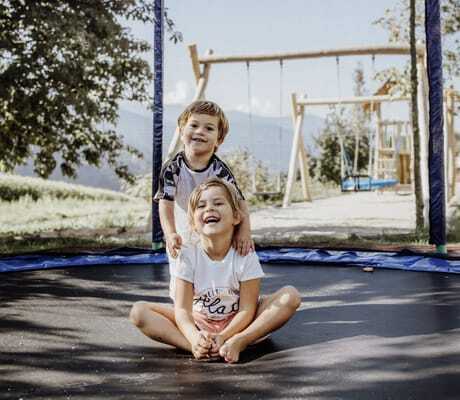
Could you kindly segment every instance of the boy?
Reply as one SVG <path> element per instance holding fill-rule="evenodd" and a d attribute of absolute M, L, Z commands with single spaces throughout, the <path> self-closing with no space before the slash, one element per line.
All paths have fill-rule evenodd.
<path fill-rule="evenodd" d="M 187 207 L 189 197 L 194 188 L 210 177 L 218 177 L 234 185 L 238 192 L 240 205 L 242 212 L 242 221 L 234 237 L 233 246 L 242 257 L 254 250 L 254 244 L 251 237 L 248 207 L 232 173 L 228 167 L 215 153 L 224 140 L 229 128 L 228 121 L 220 107 L 211 101 L 195 101 L 182 112 L 178 119 L 181 140 L 184 146 L 184 150 L 180 152 L 173 158 L 167 161 L 163 167 L 160 178 L 159 189 L 154 199 L 159 202 L 159 209 L 160 219 L 168 252 L 173 258 L 177 257 L 184 240 L 190 240 L 191 233 L 187 220 Z"/>

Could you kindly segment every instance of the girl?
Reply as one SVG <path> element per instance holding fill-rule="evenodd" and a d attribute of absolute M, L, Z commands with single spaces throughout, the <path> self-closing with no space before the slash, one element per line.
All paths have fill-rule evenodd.
<path fill-rule="evenodd" d="M 290 319 L 300 304 L 300 295 L 294 287 L 287 286 L 266 297 L 259 297 L 260 287 L 260 280 L 264 275 L 255 251 L 241 257 L 232 247 L 232 241 L 235 230 L 241 221 L 241 215 L 237 193 L 233 186 L 217 178 L 210 178 L 195 188 L 189 199 L 188 214 L 190 226 L 199 235 L 199 242 L 193 245 L 183 246 L 180 254 L 171 270 L 175 277 L 175 284 L 171 288 L 171 294 L 174 301 L 174 308 L 163 304 L 140 302 L 135 303 L 131 310 L 130 319 L 144 334 L 151 338 L 192 352 L 196 359 L 221 357 L 230 363 L 237 362 L 240 354 L 248 345 L 262 339 L 269 333 L 280 327 Z"/>

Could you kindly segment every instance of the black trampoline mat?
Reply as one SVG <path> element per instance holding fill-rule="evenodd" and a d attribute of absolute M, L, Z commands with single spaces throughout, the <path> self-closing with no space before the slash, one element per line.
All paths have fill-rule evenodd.
<path fill-rule="evenodd" d="M 245 351 L 239 364 L 229 365 L 222 362 L 206 363 L 193 360 L 190 355 L 145 338 L 127 319 L 131 305 L 138 300 L 169 302 L 167 266 L 99 266 L 0 274 L 1 319 L 0 330 L 0 399 L 318 399 L 460 399 L 460 275 L 384 270 L 366 273 L 357 268 L 264 264 L 267 277 L 263 280 L 262 293 L 270 293 L 287 284 L 295 285 L 302 295 L 302 305 L 292 320 L 263 343 Z"/>

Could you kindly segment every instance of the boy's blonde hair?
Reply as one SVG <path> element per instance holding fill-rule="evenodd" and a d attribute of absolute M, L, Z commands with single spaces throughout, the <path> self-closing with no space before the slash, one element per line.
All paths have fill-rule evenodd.
<path fill-rule="evenodd" d="M 235 187 L 229 183 L 219 178 L 215 177 L 211 177 L 206 180 L 196 187 L 192 192 L 189 199 L 188 206 L 188 215 L 189 225 L 193 228 L 193 215 L 197 208 L 202 193 L 206 190 L 211 187 L 220 187 L 224 189 L 225 195 L 228 201 L 231 206 L 233 213 L 241 215 L 242 211 L 239 204 L 239 199 L 237 191 Z"/>
<path fill-rule="evenodd" d="M 222 109 L 215 103 L 211 101 L 199 100 L 194 102 L 187 106 L 185 110 L 181 113 L 178 119 L 178 127 L 182 130 L 189 118 L 193 114 L 204 114 L 212 116 L 216 116 L 218 119 L 218 139 L 221 144 L 228 132 L 229 128 L 229 124 L 227 119 Z"/>

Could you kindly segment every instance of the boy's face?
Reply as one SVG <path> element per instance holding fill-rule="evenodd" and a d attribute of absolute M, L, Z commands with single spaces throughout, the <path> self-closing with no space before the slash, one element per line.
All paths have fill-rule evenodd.
<path fill-rule="evenodd" d="M 191 114 L 181 132 L 181 138 L 186 150 L 192 152 L 193 155 L 203 155 L 207 154 L 212 155 L 221 143 L 218 139 L 219 134 L 218 131 L 218 117 L 205 114 L 198 114 L 195 113 Z"/>
<path fill-rule="evenodd" d="M 226 233 L 233 229 L 240 221 L 239 213 L 235 213 L 227 197 L 227 194 L 224 188 L 217 186 L 212 186 L 202 191 L 197 206 L 193 214 L 193 228 L 201 235 L 209 237 Z"/>

